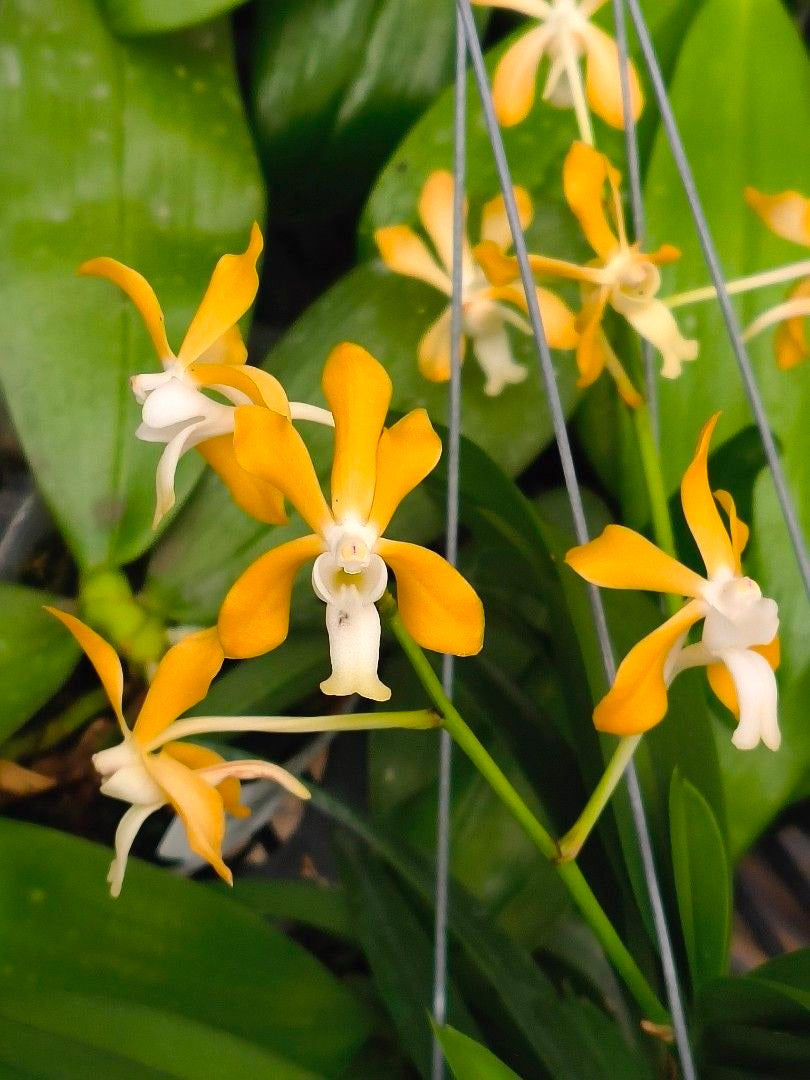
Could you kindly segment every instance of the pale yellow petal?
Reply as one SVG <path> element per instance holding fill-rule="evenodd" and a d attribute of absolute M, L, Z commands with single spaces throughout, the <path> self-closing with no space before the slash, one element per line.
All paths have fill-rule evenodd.
<path fill-rule="evenodd" d="M 434 287 L 446 295 L 450 295 L 452 288 L 450 277 L 439 265 L 424 242 L 410 227 L 403 225 L 395 225 L 377 229 L 373 235 L 383 261 L 393 272 L 420 280 Z"/>
<path fill-rule="evenodd" d="M 453 252 L 453 243 L 454 183 L 452 174 L 445 170 L 438 170 L 430 174 L 423 185 L 418 204 L 419 217 L 445 269 L 450 274 L 452 270 Z M 466 224 L 467 208 L 465 199 L 464 214 L 463 241 L 466 246 Z"/>
<path fill-rule="evenodd" d="M 562 299 L 548 289 L 537 287 L 535 291 L 540 311 L 543 328 L 547 342 L 552 348 L 567 349 L 575 348 L 579 339 L 579 333 L 576 326 L 576 316 Z M 513 304 L 528 314 L 528 305 L 522 288 L 518 286 L 492 286 L 485 295 L 491 299 L 503 301 Z"/>
<path fill-rule="evenodd" d="M 133 735 L 142 746 L 149 743 L 172 722 L 205 697 L 224 660 L 224 655 L 215 626 L 189 635 L 169 650 L 160 661 L 133 729 Z"/>
<path fill-rule="evenodd" d="M 421 374 L 431 382 L 447 382 L 451 376 L 451 309 L 449 305 L 428 328 L 418 344 L 418 364 Z M 462 337 L 461 350 L 463 356 L 465 345 Z"/>
<path fill-rule="evenodd" d="M 535 99 L 538 68 L 552 33 L 548 27 L 541 25 L 530 30 L 509 47 L 500 59 L 494 75 L 492 87 L 493 99 L 498 120 L 502 126 L 509 127 L 518 124 L 528 116 Z"/>
<path fill-rule="evenodd" d="M 481 241 L 492 243 L 503 252 L 512 247 L 513 239 L 503 196 L 500 194 L 483 205 L 480 234 Z M 533 203 L 528 191 L 519 186 L 514 186 L 513 192 L 518 211 L 521 229 L 525 231 L 532 221 L 533 215 Z"/>
<path fill-rule="evenodd" d="M 722 572 L 734 573 L 737 562 L 730 538 L 724 526 L 711 491 L 708 476 L 708 454 L 711 437 L 720 415 L 718 411 L 704 426 L 700 434 L 695 454 L 684 475 L 681 486 L 681 499 L 685 518 L 699 550 L 710 578 Z"/>
<path fill-rule="evenodd" d="M 114 711 L 123 733 L 128 733 L 122 710 L 123 698 L 123 672 L 120 660 L 112 646 L 93 630 L 76 617 L 54 607 L 45 606 L 45 610 L 62 622 L 71 633 L 87 656 L 95 669 Z"/>
<path fill-rule="evenodd" d="M 592 24 L 588 24 L 587 29 L 583 34 L 586 52 L 586 74 L 585 85 L 587 98 L 592 110 L 611 126 L 620 129 L 624 127 L 621 78 L 618 51 L 615 41 L 606 33 Z M 643 107 L 643 97 L 638 76 L 632 62 L 627 63 L 632 116 L 637 122 Z"/>
<path fill-rule="evenodd" d="M 132 300 L 142 317 L 159 359 L 165 361 L 171 358 L 173 354 L 166 337 L 163 312 L 151 286 L 140 273 L 111 258 L 103 257 L 87 261 L 78 268 L 77 273 L 84 276 L 94 276 L 104 278 L 114 283 Z"/>
<path fill-rule="evenodd" d="M 796 191 L 788 191 L 775 195 L 767 195 L 758 191 L 751 186 L 745 189 L 745 199 L 773 232 L 781 237 L 802 245 L 810 246 L 810 199 L 806 198 Z"/>
<path fill-rule="evenodd" d="M 608 525 L 599 537 L 586 544 L 573 548 L 566 553 L 565 561 L 577 573 L 591 583 L 602 587 L 647 590 L 693 597 L 698 596 L 703 588 L 703 579 L 638 533 L 622 525 Z"/>
<path fill-rule="evenodd" d="M 373 501 L 368 521 L 380 534 L 384 532 L 400 503 L 432 470 L 439 460 L 442 449 L 441 440 L 433 428 L 427 413 L 424 409 L 416 409 L 407 414 L 391 427 L 383 431 L 377 448 L 376 483 Z"/>

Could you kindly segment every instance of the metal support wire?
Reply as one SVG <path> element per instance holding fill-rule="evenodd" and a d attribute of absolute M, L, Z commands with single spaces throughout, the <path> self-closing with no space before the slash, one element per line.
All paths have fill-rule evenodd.
<path fill-rule="evenodd" d="M 612 0 L 615 32 L 619 62 L 626 158 L 634 239 L 638 243 L 644 243 L 646 230 L 639 150 L 636 126 L 632 108 L 629 73 L 629 52 L 625 14 L 623 0 Z M 653 349 L 649 341 L 640 337 L 643 365 L 646 404 L 654 441 L 658 445 L 660 441 L 660 433 L 657 371 Z"/>
<path fill-rule="evenodd" d="M 454 182 L 452 248 L 451 341 L 451 377 L 449 386 L 447 468 L 446 533 L 446 557 L 452 566 L 456 564 L 458 547 L 461 399 L 463 248 L 465 223 L 466 151 L 466 84 L 467 50 L 463 23 L 457 11 L 456 24 L 456 45 L 453 170 Z M 436 851 L 433 996 L 433 1018 L 437 1025 L 444 1025 L 447 1017 L 447 920 L 449 896 L 450 856 L 450 813 L 453 743 L 449 731 L 440 731 Z M 454 685 L 454 656 L 445 653 L 442 668 L 442 689 L 452 701 Z M 443 1080 L 445 1073 L 444 1056 L 440 1042 L 434 1033 L 432 1051 L 432 1080 Z"/>
<path fill-rule="evenodd" d="M 779 454 L 769 426 L 767 415 L 755 378 L 736 313 L 732 305 L 717 251 L 701 201 L 669 98 L 658 58 L 638 0 L 626 0 L 657 101 L 661 119 L 679 176 L 687 198 L 704 258 L 712 280 L 749 403 L 759 432 L 781 508 L 807 595 L 810 597 L 810 561 L 798 515 L 787 484 Z"/>
<path fill-rule="evenodd" d="M 525 241 L 514 196 L 511 176 L 500 129 L 495 114 L 488 75 L 469 0 L 456 0 L 464 28 L 468 49 L 508 217 L 537 350 L 537 357 L 560 456 L 577 539 L 580 544 L 588 542 L 588 529 L 556 376 L 543 326 Z M 638 841 L 641 848 L 646 884 L 650 898 L 675 1038 L 685 1079 L 692 1080 L 696 1074 L 685 1021 L 685 1015 L 667 923 L 637 777 L 631 764 L 628 770 L 632 810 Z M 614 680 L 616 668 L 605 612 L 598 590 L 590 586 L 589 595 L 606 676 L 610 683 Z"/>

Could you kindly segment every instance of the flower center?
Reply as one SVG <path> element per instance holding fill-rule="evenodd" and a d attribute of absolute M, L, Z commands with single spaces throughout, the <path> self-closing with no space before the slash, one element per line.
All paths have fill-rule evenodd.
<path fill-rule="evenodd" d="M 160 788 L 152 778 L 145 765 L 144 756 L 131 737 L 127 737 L 123 742 L 118 745 L 94 754 L 92 758 L 93 764 L 102 779 L 100 790 L 105 795 L 136 805 L 149 805 L 166 801 L 165 796 Z"/>
<path fill-rule="evenodd" d="M 604 268 L 606 276 L 610 277 L 613 288 L 619 290 L 626 298 L 644 300 L 650 299 L 656 295 L 661 284 L 660 273 L 656 266 L 632 250 L 620 249 L 606 264 Z"/>
<path fill-rule="evenodd" d="M 763 596 L 757 583 L 749 577 L 736 577 L 709 581 L 702 596 L 710 607 L 704 622 L 703 642 L 713 653 L 724 649 L 748 649 L 754 646 L 769 644 L 777 634 L 779 622 L 776 601 Z"/>

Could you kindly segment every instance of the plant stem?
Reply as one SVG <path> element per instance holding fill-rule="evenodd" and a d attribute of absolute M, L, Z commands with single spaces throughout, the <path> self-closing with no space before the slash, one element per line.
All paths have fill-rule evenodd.
<path fill-rule="evenodd" d="M 575 859 L 597 822 L 619 782 L 641 739 L 642 735 L 633 735 L 621 738 L 601 778 L 576 822 L 558 843 L 560 861 L 565 862 Z"/>
<path fill-rule="evenodd" d="M 787 282 L 810 275 L 810 260 L 803 260 L 798 262 L 731 281 L 726 283 L 726 291 L 731 295 L 739 294 L 776 284 Z M 712 286 L 706 286 L 664 298 L 663 303 L 671 309 L 677 308 L 717 298 L 717 290 Z"/>
<path fill-rule="evenodd" d="M 422 650 L 408 632 L 399 614 L 393 597 L 387 592 L 380 602 L 380 608 L 428 695 L 442 715 L 445 728 L 478 770 L 542 854 L 553 863 L 583 917 L 597 937 L 614 967 L 646 1016 L 658 1023 L 669 1024 L 669 1016 L 608 918 L 575 862 L 558 863 L 559 849 L 555 840 L 537 818 L 444 693 L 441 683 Z"/>
<path fill-rule="evenodd" d="M 89 720 L 108 709 L 109 703 L 105 692 L 101 688 L 90 692 L 76 700 L 70 706 L 39 729 L 19 736 L 6 742 L 0 749 L 2 757 L 14 761 L 51 749 L 73 734 Z"/>

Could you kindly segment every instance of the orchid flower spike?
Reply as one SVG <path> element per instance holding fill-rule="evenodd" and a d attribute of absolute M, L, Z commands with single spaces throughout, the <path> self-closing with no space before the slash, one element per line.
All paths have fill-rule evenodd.
<path fill-rule="evenodd" d="M 117 261 L 107 257 L 90 260 L 79 267 L 78 274 L 109 279 L 131 298 L 142 317 L 164 370 L 160 373 L 138 374 L 130 380 L 137 402 L 143 407 L 142 422 L 135 433 L 141 440 L 167 444 L 156 471 L 156 505 L 153 527 L 157 526 L 175 503 L 174 480 L 180 457 L 194 446 L 225 483 L 236 503 L 250 515 L 271 525 L 286 521 L 281 493 L 246 475 L 238 466 L 232 448 L 234 406 L 252 403 L 277 410 L 285 415 L 332 423 L 326 411 L 289 402 L 281 385 L 271 374 L 246 364 L 247 352 L 237 325 L 254 300 L 258 285 L 256 263 L 263 247 L 262 233 L 254 222 L 247 250 L 240 255 L 222 255 L 215 268 L 204 296 L 176 355 L 171 349 L 166 336 L 163 313 L 153 289 L 141 274 Z M 211 390 L 226 401 L 210 396 Z"/>
<path fill-rule="evenodd" d="M 591 22 L 592 17 L 609 0 L 472 0 L 477 5 L 509 9 L 537 19 L 538 25 L 530 29 L 508 48 L 498 63 L 493 80 L 493 98 L 499 122 L 506 127 L 521 123 L 533 106 L 538 69 L 543 58 L 548 57 L 550 64 L 542 94 L 542 99 L 560 108 L 575 108 L 583 127 L 583 113 L 586 118 L 588 106 L 608 124 L 620 130 L 624 125 L 620 64 L 616 43 L 610 36 Z M 643 106 L 643 98 L 638 77 L 632 62 L 628 62 L 628 78 L 633 118 L 638 120 Z M 584 89 L 579 63 L 583 55 L 585 59 Z"/>
<path fill-rule="evenodd" d="M 271 549 L 248 568 L 226 596 L 219 617 L 219 633 L 226 656 L 240 658 L 261 655 L 279 646 L 288 635 L 292 589 L 297 572 L 313 558 L 312 582 L 315 593 L 325 603 L 332 667 L 332 675 L 320 685 L 323 693 L 339 695 L 358 694 L 376 701 L 387 701 L 392 691 L 378 679 L 381 621 L 375 603 L 384 595 L 390 566 L 396 576 L 398 609 L 409 632 L 424 648 L 459 655 L 475 655 L 482 646 L 484 620 L 481 602 L 471 586 L 447 561 L 424 547 L 383 538 L 384 532 L 401 500 L 436 466 L 442 447 L 424 409 L 413 410 L 389 428 L 383 428 L 393 389 L 383 366 L 359 345 L 346 343 L 337 346 L 327 359 L 322 380 L 323 392 L 335 418 L 335 447 L 331 478 L 331 509 L 325 501 L 308 451 L 289 419 L 266 409 L 247 407 L 237 409 L 234 446 L 242 468 L 279 488 L 297 509 L 314 533 Z"/>
<path fill-rule="evenodd" d="M 515 309 L 527 312 L 527 300 L 521 287 L 512 285 L 494 286 L 489 283 L 473 254 L 465 232 L 462 249 L 462 326 L 485 377 L 485 394 L 498 396 L 507 385 L 523 382 L 528 370 L 515 362 L 506 326 L 510 325 L 528 336 L 532 332 L 529 324 Z M 382 259 L 393 272 L 423 281 L 450 297 L 452 293 L 452 272 L 454 179 L 448 171 L 436 171 L 426 179 L 418 204 L 419 217 L 436 251 L 435 257 L 421 238 L 406 224 L 379 228 L 374 234 Z M 421 373 L 432 382 L 448 381 L 451 373 L 451 309 L 449 304 L 423 336 L 418 347 L 418 360 Z M 549 344 L 558 348 L 573 348 L 577 341 L 573 315 L 563 301 L 549 291 L 538 287 L 536 291 Z M 484 205 L 481 223 L 481 237 L 504 255 L 513 242 L 502 195 Z M 533 218 L 533 207 L 529 194 L 517 186 L 513 190 L 524 230 Z M 462 357 L 466 344 L 462 340 Z"/>
<path fill-rule="evenodd" d="M 529 261 L 535 273 L 579 281 L 584 302 L 577 321 L 580 334 L 576 355 L 580 387 L 590 386 L 606 368 L 616 382 L 621 397 L 630 407 L 639 405 L 641 400 L 609 343 L 601 326 L 608 304 L 663 355 L 662 376 L 673 380 L 681 374 L 682 362 L 697 359 L 698 342 L 683 337 L 671 312 L 657 296 L 661 283 L 659 266 L 679 259 L 679 249 L 665 244 L 653 253 L 642 252 L 637 244 L 628 243 L 619 187 L 620 175 L 604 155 L 581 142 L 575 142 L 565 158 L 563 174 L 564 195 L 597 257 L 585 266 L 532 254 Z M 474 251 L 492 284 L 504 285 L 520 276 L 517 260 L 504 255 L 490 244 L 482 243 Z M 611 222 L 603 200 L 605 183 L 608 187 Z"/>
<path fill-rule="evenodd" d="M 305 786 L 280 766 L 260 760 L 226 761 L 211 749 L 174 740 L 180 733 L 177 718 L 205 697 L 225 658 L 214 627 L 190 635 L 167 652 L 158 666 L 134 726 L 130 730 L 123 716 L 123 674 L 120 659 L 109 643 L 74 616 L 53 608 L 46 608 L 72 633 L 96 670 L 118 720 L 123 741 L 93 755 L 93 763 L 102 780 L 101 792 L 130 804 L 116 830 L 114 858 L 107 878 L 114 898 L 120 894 L 130 849 L 141 826 L 153 812 L 169 804 L 185 825 L 190 848 L 202 858 L 230 885 L 232 877 L 221 856 L 226 812 L 244 818 L 250 811 L 240 803 L 240 780 L 262 778 L 274 781 L 301 799 L 310 798 Z M 222 727 L 232 730 L 233 718 Z"/>
<path fill-rule="evenodd" d="M 719 413 L 703 427 L 694 457 L 683 478 L 680 494 L 685 518 L 706 566 L 707 578 L 702 578 L 637 533 L 623 526 L 608 525 L 600 537 L 567 553 L 566 562 L 587 581 L 602 587 L 659 591 L 691 598 L 676 614 L 637 644 L 621 663 L 612 688 L 594 710 L 594 724 L 599 730 L 622 735 L 638 734 L 656 725 L 667 713 L 667 688 L 678 673 L 693 666 L 706 666 L 710 686 L 719 699 L 739 718 L 732 742 L 740 749 L 754 748 L 760 741 L 774 751 L 781 745 L 777 714 L 777 687 L 774 672 L 779 663 L 778 616 L 776 601 L 764 597 L 755 581 L 743 575 L 740 559 L 748 538 L 748 527 L 738 519 L 732 497 L 724 491 L 711 492 L 707 471 L 708 447 Z M 703 619 L 701 641 L 685 645 L 689 629 Z M 728 531 L 724 525 L 716 504 L 720 504 L 729 519 Z"/>
<path fill-rule="evenodd" d="M 810 357 L 810 345 L 806 336 L 805 321 L 810 314 L 810 276 L 798 283 L 789 292 L 787 300 L 763 313 L 747 327 L 744 335 L 747 341 L 774 325 L 778 325 L 774 342 L 777 364 L 781 370 L 788 370 Z M 750 187 L 745 190 L 746 200 L 762 219 L 772 232 L 795 243 L 810 247 L 810 200 L 791 190 L 771 197 Z"/>

